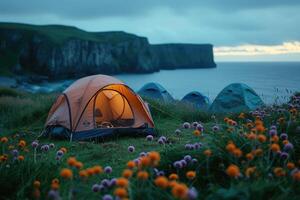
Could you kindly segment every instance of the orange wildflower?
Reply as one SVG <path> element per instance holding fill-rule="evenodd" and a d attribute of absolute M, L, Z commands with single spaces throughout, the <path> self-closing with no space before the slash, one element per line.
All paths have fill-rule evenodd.
<path fill-rule="evenodd" d="M 280 150 L 280 146 L 277 144 L 272 144 L 271 147 L 270 147 L 273 152 L 279 152 Z"/>
<path fill-rule="evenodd" d="M 155 185 L 159 187 L 164 189 L 164 188 L 168 187 L 168 179 L 167 178 L 163 176 L 161 176 L 157 177 L 154 181 Z"/>
<path fill-rule="evenodd" d="M 289 143 L 289 141 L 287 140 L 285 140 L 281 142 L 285 145 Z"/>
<path fill-rule="evenodd" d="M 196 176 L 196 172 L 194 171 L 189 171 L 186 173 L 186 177 L 191 180 L 195 178 Z"/>
<path fill-rule="evenodd" d="M 35 180 L 33 184 L 34 188 L 36 188 L 36 189 L 40 188 L 41 183 L 39 182 L 41 181 Z"/>
<path fill-rule="evenodd" d="M 300 171 L 298 171 L 293 174 L 293 179 L 297 181 L 300 181 Z"/>
<path fill-rule="evenodd" d="M 131 177 L 133 173 L 132 170 L 126 169 L 125 169 L 122 174 L 123 177 L 128 179 L 129 178 Z"/>
<path fill-rule="evenodd" d="M 188 191 L 188 187 L 184 184 L 175 184 L 173 188 L 172 189 L 172 194 L 175 198 L 184 199 L 187 197 Z"/>
<path fill-rule="evenodd" d="M 128 161 L 127 163 L 127 167 L 131 169 L 135 167 L 136 165 L 134 161 Z"/>
<path fill-rule="evenodd" d="M 256 169 L 256 167 L 248 167 L 245 172 L 246 177 L 248 177 L 248 178 L 252 175 L 253 175 Z"/>
<path fill-rule="evenodd" d="M 137 174 L 137 178 L 141 180 L 147 180 L 149 176 L 148 172 L 144 171 L 139 171 Z"/>
<path fill-rule="evenodd" d="M 140 161 L 140 165 L 143 167 L 149 166 L 151 161 L 149 157 L 147 156 L 145 156 L 141 158 Z"/>
<path fill-rule="evenodd" d="M 283 168 L 279 167 L 276 167 L 276 169 L 275 167 L 273 171 L 274 173 L 277 177 L 281 177 L 286 175 L 285 170 L 284 172 Z"/>
<path fill-rule="evenodd" d="M 79 176 L 82 178 L 87 178 L 89 176 L 86 170 L 82 170 L 80 171 L 79 172 Z"/>
<path fill-rule="evenodd" d="M 18 146 L 22 148 L 24 148 L 26 145 L 26 141 L 24 140 L 20 140 Z"/>
<path fill-rule="evenodd" d="M 271 138 L 271 142 L 278 143 L 279 139 L 280 138 L 276 135 L 275 135 Z"/>
<path fill-rule="evenodd" d="M 65 178 L 66 179 L 71 179 L 73 177 L 73 173 L 70 169 L 66 168 L 65 168 L 63 169 L 62 169 L 60 173 L 61 177 Z"/>
<path fill-rule="evenodd" d="M 253 160 L 254 156 L 252 153 L 248 153 L 247 155 L 246 153 L 246 158 L 249 160 Z"/>
<path fill-rule="evenodd" d="M 114 192 L 114 194 L 120 198 L 122 198 L 122 199 L 127 197 L 128 195 L 127 191 L 125 190 L 127 189 L 121 188 L 116 188 Z"/>
<path fill-rule="evenodd" d="M 198 130 L 194 130 L 193 133 L 195 136 L 200 136 L 201 134 L 202 133 Z"/>
<path fill-rule="evenodd" d="M 261 148 L 257 148 L 259 149 L 254 150 L 254 154 L 257 156 L 259 156 L 263 155 L 263 150 Z"/>
<path fill-rule="evenodd" d="M 60 185 L 59 184 L 59 183 L 54 182 L 52 183 L 51 184 L 51 189 L 56 190 L 58 190 Z"/>
<path fill-rule="evenodd" d="M 236 148 L 235 144 L 231 143 L 228 143 L 226 147 L 226 150 L 231 153 L 236 149 Z"/>
<path fill-rule="evenodd" d="M 266 136 L 261 134 L 259 134 L 258 137 L 258 141 L 262 143 L 266 141 Z"/>
<path fill-rule="evenodd" d="M 233 151 L 233 155 L 236 157 L 241 157 L 243 153 L 242 152 L 239 148 L 237 148 Z"/>
<path fill-rule="evenodd" d="M 169 179 L 172 180 L 178 180 L 178 178 L 179 178 L 177 174 L 173 173 L 169 175 Z"/>
<path fill-rule="evenodd" d="M 69 157 L 67 161 L 67 162 L 69 166 L 73 166 L 74 167 L 77 162 L 76 158 L 74 157 Z"/>
<path fill-rule="evenodd" d="M 236 178 L 237 177 L 240 175 L 240 171 L 238 166 L 231 164 L 226 170 L 226 172 L 228 176 Z"/>
<path fill-rule="evenodd" d="M 2 137 L 0 141 L 2 143 L 7 143 L 8 142 L 8 138 L 6 137 Z"/>
<path fill-rule="evenodd" d="M 161 158 L 160 159 L 160 154 L 158 152 L 154 151 L 148 153 L 148 157 L 149 157 L 152 164 L 153 165 L 158 165 L 159 162 Z"/>
<path fill-rule="evenodd" d="M 116 185 L 120 187 L 125 187 L 123 188 L 128 187 L 128 180 L 126 178 L 120 177 L 122 178 L 118 178 L 116 182 Z"/>
<path fill-rule="evenodd" d="M 250 140 L 255 140 L 256 138 L 256 134 L 252 133 L 251 133 L 247 135 L 247 138 Z"/>
<path fill-rule="evenodd" d="M 101 166 L 97 165 L 93 167 L 92 166 L 93 174 L 99 174 L 103 172 L 103 170 Z"/>
<path fill-rule="evenodd" d="M 20 155 L 19 154 L 18 159 L 19 161 L 23 161 L 25 159 L 24 156 Z"/>
<path fill-rule="evenodd" d="M 210 157 L 212 155 L 212 151 L 208 149 L 204 151 L 204 155 L 207 155 L 205 156 Z"/>
<path fill-rule="evenodd" d="M 85 170 L 89 176 L 93 175 L 94 173 L 94 169 L 92 168 L 88 168 Z"/>
<path fill-rule="evenodd" d="M 81 162 L 76 162 L 74 166 L 78 169 L 81 169 L 83 167 L 83 163 Z"/>
<path fill-rule="evenodd" d="M 64 154 L 67 153 L 67 149 L 65 147 L 61 147 L 60 150 L 63 151 Z"/>
<path fill-rule="evenodd" d="M 295 168 L 295 164 L 292 162 L 288 162 L 287 164 L 287 168 L 290 169 L 290 170 Z"/>

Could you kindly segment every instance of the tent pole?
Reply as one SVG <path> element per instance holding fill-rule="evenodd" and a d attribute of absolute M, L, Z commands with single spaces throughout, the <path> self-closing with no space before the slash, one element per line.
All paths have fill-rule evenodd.
<path fill-rule="evenodd" d="M 70 142 L 72 142 L 73 135 L 73 131 L 72 133 L 71 131 Z"/>

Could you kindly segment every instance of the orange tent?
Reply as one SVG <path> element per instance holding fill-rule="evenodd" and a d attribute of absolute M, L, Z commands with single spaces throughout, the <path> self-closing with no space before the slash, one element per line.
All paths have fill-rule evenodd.
<path fill-rule="evenodd" d="M 67 88 L 57 99 L 50 111 L 46 123 L 46 128 L 52 129 L 56 127 L 62 127 L 68 130 L 70 135 L 70 139 L 81 140 L 115 133 L 132 132 L 145 132 L 150 134 L 153 132 L 154 124 L 148 106 L 135 92 L 122 82 L 110 76 L 102 75 L 94 75 L 79 79 Z M 60 136 L 60 133 L 54 133 L 59 136 Z"/>

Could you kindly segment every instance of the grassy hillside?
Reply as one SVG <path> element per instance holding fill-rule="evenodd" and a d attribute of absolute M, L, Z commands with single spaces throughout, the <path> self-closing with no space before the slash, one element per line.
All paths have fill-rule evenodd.
<path fill-rule="evenodd" d="M 22 32 L 29 35 L 37 34 L 48 37 L 51 43 L 52 42 L 56 44 L 61 44 L 65 41 L 73 38 L 85 40 L 98 42 L 105 43 L 112 43 L 112 44 L 124 41 L 129 40 L 135 39 L 137 36 L 133 34 L 126 33 L 122 31 L 98 32 L 88 32 L 72 26 L 56 25 L 33 25 L 17 23 L 8 23 L 2 22 L 0 25 L 0 29 L 7 30 L 13 30 Z"/>
<path fill-rule="evenodd" d="M 30 145 L 37 137 L 42 129 L 48 111 L 57 94 L 40 94 L 34 95 L 3 88 L 0 91 L 0 101 L 1 145 L 2 153 L 0 167 L 0 199 L 45 199 L 50 194 L 58 194 L 64 199 L 101 199 L 105 194 L 118 195 L 123 197 L 122 192 L 128 193 L 128 199 L 256 199 L 300 199 L 300 174 L 297 170 L 300 165 L 299 161 L 300 139 L 299 133 L 300 119 L 298 110 L 291 110 L 284 106 L 274 109 L 267 109 L 260 121 L 256 115 L 247 113 L 234 116 L 211 116 L 179 104 L 164 104 L 150 100 L 151 108 L 157 131 L 159 135 L 152 141 L 148 141 L 144 138 L 124 137 L 114 137 L 96 142 L 74 142 L 50 140 L 45 138 L 39 138 L 39 146 L 36 150 Z M 126 164 L 139 156 L 140 152 L 151 152 L 157 152 L 140 159 L 138 167 L 129 168 Z M 181 126 L 186 121 L 190 122 L 197 121 L 204 125 L 204 130 L 199 132 L 193 128 Z M 105 186 L 105 179 L 117 178 L 123 176 L 128 177 L 117 181 L 118 186 L 99 188 L 100 183 Z M 188 155 L 197 160 L 191 162 L 189 157 L 185 158 L 188 162 L 187 167 L 177 168 L 173 167 L 173 163 Z M 292 143 L 294 148 L 288 152 L 288 158 L 283 159 L 277 148 L 283 152 L 287 143 Z M 103 169 L 107 166 L 112 167 L 112 173 L 96 173 L 100 165 Z M 278 136 L 269 136 L 270 126 L 276 124 Z M 57 161 L 56 154 L 63 147 L 68 151 Z M 190 150 L 186 148 L 201 142 L 201 148 Z M 159 174 L 163 174 L 168 178 L 157 178 L 154 168 L 158 168 Z M 53 146 L 47 151 L 40 149 L 44 145 Z M 134 152 L 128 152 L 128 147 L 132 145 L 136 148 Z M 194 193 L 193 186 L 198 192 L 198 197 L 193 198 Z M 283 139 L 282 132 L 288 133 L 288 139 Z M 165 136 L 168 141 L 162 142 L 160 136 Z M 173 174 L 170 178 L 180 177 L 175 181 L 171 181 L 168 177 Z M 75 163 L 80 169 L 70 167 Z M 20 154 L 14 159 L 15 150 Z M 64 168 L 70 169 L 72 173 L 72 179 L 70 172 Z M 176 128 L 181 131 L 175 134 Z M 8 140 L 5 144 L 4 135 Z M 5 161 L 4 153 L 8 156 Z M 129 185 L 125 186 L 128 179 Z"/>

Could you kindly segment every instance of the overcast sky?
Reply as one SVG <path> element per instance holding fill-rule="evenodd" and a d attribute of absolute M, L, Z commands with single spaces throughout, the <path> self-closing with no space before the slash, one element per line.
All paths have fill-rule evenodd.
<path fill-rule="evenodd" d="M 291 60 L 300 60 L 300 0 L 185 0 L 0 0 L 0 21 L 20 22 L 38 24 L 59 24 L 72 25 L 90 31 L 122 30 L 148 37 L 150 43 L 167 43 L 171 42 L 182 43 L 212 43 L 215 47 L 216 60 Z"/>

